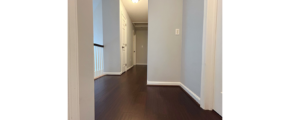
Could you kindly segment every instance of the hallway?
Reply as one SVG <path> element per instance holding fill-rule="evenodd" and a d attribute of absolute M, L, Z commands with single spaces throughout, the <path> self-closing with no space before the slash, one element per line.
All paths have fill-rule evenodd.
<path fill-rule="evenodd" d="M 211 111 L 206 111 L 202 110 L 196 102 L 192 100 L 190 96 L 179 87 L 146 86 L 147 78 L 147 66 L 143 65 L 139 65 L 135 66 L 120 76 L 105 76 L 98 79 L 94 81 L 95 89 L 95 119 L 98 120 L 219 120 L 223 119 L 216 113 Z"/>

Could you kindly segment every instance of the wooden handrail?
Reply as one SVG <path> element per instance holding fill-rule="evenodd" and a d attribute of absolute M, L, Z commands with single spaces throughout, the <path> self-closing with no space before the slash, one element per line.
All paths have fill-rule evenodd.
<path fill-rule="evenodd" d="M 94 46 L 103 47 L 105 46 L 103 45 L 101 45 L 94 43 Z"/>

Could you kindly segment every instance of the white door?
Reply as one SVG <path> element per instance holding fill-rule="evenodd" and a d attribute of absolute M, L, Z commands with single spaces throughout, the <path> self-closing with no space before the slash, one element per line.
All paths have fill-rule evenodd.
<path fill-rule="evenodd" d="M 127 69 L 127 46 L 126 31 L 126 19 L 122 13 L 122 22 L 121 20 L 122 24 L 122 33 L 121 31 L 122 35 L 121 33 L 122 41 L 122 45 L 121 43 L 122 49 L 122 61 L 121 59 L 122 63 L 122 72 L 125 72 Z"/>
<path fill-rule="evenodd" d="M 215 90 L 214 97 L 214 110 L 222 116 L 222 0 L 217 0 L 218 4 L 217 5 L 217 23 L 216 34 L 216 47 L 215 62 L 215 85 L 214 92 Z"/>
<path fill-rule="evenodd" d="M 136 65 L 136 35 L 134 35 L 133 38 L 133 65 Z"/>

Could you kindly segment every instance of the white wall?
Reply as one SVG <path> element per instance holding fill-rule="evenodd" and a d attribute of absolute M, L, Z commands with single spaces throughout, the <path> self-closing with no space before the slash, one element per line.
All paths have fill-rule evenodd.
<path fill-rule="evenodd" d="M 137 65 L 140 64 L 147 64 L 147 54 L 148 48 L 147 50 L 148 46 L 148 29 L 142 29 L 144 30 L 140 29 L 142 30 L 136 30 L 136 61 Z"/>
<path fill-rule="evenodd" d="M 148 68 L 147 80 L 150 81 L 176 82 L 176 81 L 180 82 L 181 76 L 181 62 L 182 32 L 180 31 L 181 34 L 177 36 L 175 34 L 175 29 L 178 28 L 182 30 L 182 10 L 183 0 L 149 0 L 148 10 L 148 22 L 149 20 L 148 29 Z"/>
<path fill-rule="evenodd" d="M 126 19 L 126 25 L 127 23 L 126 30 L 126 37 L 127 47 L 126 45 L 127 49 L 127 67 L 131 67 L 133 64 L 133 39 L 134 31 L 134 27 L 131 21 L 130 17 L 127 12 L 121 0 L 120 1 L 120 18 L 121 16 L 121 12 L 125 15 Z M 120 27 L 120 31 L 122 31 L 121 26 Z M 121 21 L 121 18 L 120 19 Z"/>
<path fill-rule="evenodd" d="M 120 35 L 119 10 L 119 0 L 104 0 L 102 1 L 103 21 L 103 32 L 104 52 L 104 72 L 121 72 L 121 61 L 120 56 L 121 58 L 120 51 Z"/>
<path fill-rule="evenodd" d="M 93 0 L 93 18 L 94 34 L 94 43 L 96 43 L 102 45 L 103 45 L 103 24 L 102 9 L 102 0 Z"/>
<path fill-rule="evenodd" d="M 186 86 L 193 92 L 198 96 L 200 97 L 201 89 L 201 80 L 202 58 L 202 53 L 203 31 L 203 26 L 204 0 L 183 0 L 183 30 L 182 57 L 182 77 L 181 82 Z"/>
<path fill-rule="evenodd" d="M 94 76 L 93 72 L 94 68 L 94 62 L 93 31 L 93 8 L 92 4 L 93 4 L 91 0 L 70 0 L 69 3 L 68 28 L 69 26 L 68 53 L 68 68 L 69 66 L 68 72 L 69 102 L 68 100 L 69 111 L 68 115 L 70 120 L 94 120 L 94 113 L 95 115 L 94 108 Z"/>
<path fill-rule="evenodd" d="M 79 44 L 78 42 L 79 48 L 78 47 L 79 53 L 79 81 L 80 89 L 79 93 L 80 101 L 80 116 L 81 120 L 85 119 L 88 120 L 93 120 L 94 118 L 94 87 L 94 80 L 93 82 L 94 76 L 93 72 L 94 68 L 94 57 L 93 36 L 93 16 L 92 1 L 90 0 L 84 0 L 86 1 L 80 0 L 83 2 L 78 2 L 78 29 L 79 35 L 78 33 Z"/>

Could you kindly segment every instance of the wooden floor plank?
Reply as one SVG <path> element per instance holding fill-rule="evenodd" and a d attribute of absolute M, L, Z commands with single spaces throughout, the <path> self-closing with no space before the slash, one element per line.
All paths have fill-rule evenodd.
<path fill-rule="evenodd" d="M 213 111 L 208 111 L 202 110 L 199 106 L 181 87 L 175 86 L 171 87 L 157 86 L 147 86 L 147 66 L 143 65 L 135 66 L 128 71 L 124 73 L 120 76 L 104 76 L 95 80 L 95 119 L 98 120 L 222 120 L 222 117 Z"/>

